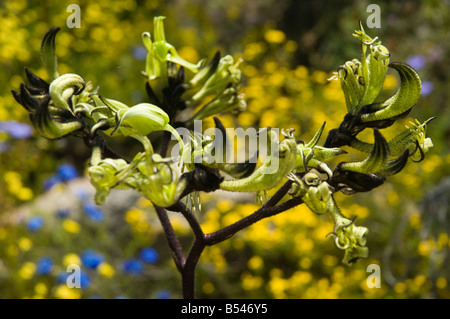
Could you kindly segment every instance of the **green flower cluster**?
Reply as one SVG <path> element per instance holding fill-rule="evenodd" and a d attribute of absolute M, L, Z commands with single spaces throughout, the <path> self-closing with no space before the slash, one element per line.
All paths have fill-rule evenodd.
<path fill-rule="evenodd" d="M 19 92 L 13 91 L 14 98 L 26 108 L 34 125 L 45 138 L 54 139 L 69 135 L 81 136 L 92 149 L 92 155 L 88 171 L 91 181 L 97 192 L 95 198 L 97 204 L 103 204 L 112 188 L 130 188 L 136 190 L 159 207 L 171 207 L 189 193 L 191 197 L 198 191 L 213 191 L 219 188 L 226 191 L 266 193 L 287 178 L 291 184 L 289 195 L 300 199 L 316 214 L 329 214 L 335 223 L 333 235 L 337 247 L 346 251 L 342 263 L 349 264 L 368 256 L 365 236 L 368 231 L 342 215 L 332 195 L 340 190 L 346 194 L 368 191 L 382 184 L 387 176 L 393 175 L 402 170 L 409 158 L 419 152 L 421 161 L 432 144 L 431 140 L 425 137 L 427 121 L 406 130 L 388 143 L 380 132 L 408 114 L 420 95 L 421 81 L 414 69 L 403 63 L 389 63 L 390 53 L 378 39 L 369 37 L 362 28 L 353 34 L 362 42 L 361 61 L 354 59 L 339 67 L 335 75 L 341 81 L 348 112 L 339 127 L 330 131 L 324 146 L 317 145 L 325 126 L 324 122 L 309 143 L 295 140 L 293 128 L 283 132 L 285 137 L 280 143 L 276 133 L 269 128 L 260 131 L 259 135 L 267 134 L 267 138 L 275 148 L 260 166 L 248 162 L 231 165 L 226 162 L 209 162 L 208 157 L 199 163 L 176 166 L 164 151 L 160 154 L 155 153 L 149 134 L 160 131 L 172 134 L 179 141 L 182 161 L 191 160 L 210 152 L 213 146 L 224 155 L 226 150 L 217 146 L 218 139 L 191 132 L 190 138 L 197 147 L 187 147 L 175 127 L 191 128 L 193 122 L 223 112 L 245 108 L 244 96 L 238 93 L 241 83 L 240 61 L 235 62 L 231 56 L 221 57 L 218 53 L 208 64 L 202 60 L 193 64 L 181 58 L 175 47 L 166 41 L 163 21 L 165 17 L 155 17 L 154 22 L 154 39 L 147 31 L 141 36 L 147 51 L 146 66 L 143 74 L 146 78 L 146 90 L 152 103 L 140 103 L 130 107 L 122 102 L 104 97 L 78 74 L 71 73 L 59 75 L 55 50 L 55 37 L 60 28 L 52 28 L 45 34 L 41 47 L 42 62 L 51 80 L 49 83 L 27 70 L 30 86 L 22 84 Z M 141 143 L 144 151 L 136 154 L 130 162 L 107 156 L 105 142 L 101 134 L 134 138 Z M 400 74 L 401 84 L 395 95 L 383 102 L 375 102 L 386 78 L 388 67 L 395 69 Z M 346 152 L 340 148 L 347 145 L 370 153 L 368 157 L 358 162 L 340 162 L 333 171 L 327 162 Z M 374 145 L 360 141 L 356 136 L 367 128 L 372 128 L 374 133 Z M 215 117 L 216 127 L 225 135 L 223 124 Z M 274 162 L 278 163 L 276 172 L 267 172 Z M 222 172 L 232 175 L 233 179 L 225 179 Z M 190 110 L 193 115 L 183 116 L 184 110 Z M 189 169 L 180 173 L 179 167 Z"/>

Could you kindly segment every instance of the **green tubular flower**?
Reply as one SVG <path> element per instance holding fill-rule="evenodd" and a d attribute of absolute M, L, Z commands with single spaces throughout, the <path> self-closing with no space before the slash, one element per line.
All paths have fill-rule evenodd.
<path fill-rule="evenodd" d="M 46 32 L 41 43 L 41 47 L 40 51 L 41 55 L 41 60 L 43 65 L 46 70 L 48 75 L 52 80 L 56 79 L 59 75 L 57 69 L 57 62 L 55 46 L 55 38 L 57 33 L 61 29 L 58 27 L 53 27 Z"/>
<path fill-rule="evenodd" d="M 156 130 L 164 130 L 168 124 L 170 119 L 167 114 L 158 107 L 148 103 L 141 103 L 125 110 L 119 110 L 116 114 L 118 119 L 116 129 L 112 134 L 119 130 L 120 134 L 127 136 L 133 133 L 137 133 L 141 135 L 145 136 Z"/>
<path fill-rule="evenodd" d="M 207 136 L 198 137 L 198 135 L 197 138 L 192 137 L 192 141 L 191 145 L 194 145 L 193 149 L 185 148 L 184 151 L 184 163 L 186 168 L 191 171 L 199 164 L 210 169 L 217 169 L 229 175 L 234 178 L 240 179 L 249 176 L 254 170 L 256 166 L 256 159 L 252 158 L 242 163 L 227 163 L 226 158 L 226 152 L 222 149 L 218 149 L 217 144 L 215 143 L 217 136 L 214 140 Z M 219 162 L 215 160 L 219 158 Z M 216 152 L 221 152 L 220 154 Z"/>
<path fill-rule="evenodd" d="M 170 159 L 163 159 L 158 154 L 154 154 L 151 159 L 151 161 L 142 161 L 137 165 L 138 173 L 133 176 L 136 187 L 137 190 L 158 206 L 163 207 L 167 207 L 173 205 L 178 200 L 180 195 L 186 186 L 184 180 L 180 180 L 176 169 L 173 165 L 169 163 Z"/>
<path fill-rule="evenodd" d="M 293 182 L 292 186 L 289 192 L 292 196 L 301 198 L 311 211 L 319 215 L 327 213 L 332 217 L 335 223 L 334 230 L 332 234 L 335 238 L 335 244 L 339 249 L 346 250 L 342 262 L 347 265 L 354 263 L 358 258 L 368 258 L 368 250 L 365 237 L 368 231 L 367 227 L 356 226 L 354 222 L 344 217 L 337 206 L 331 192 L 329 184 L 321 179 L 315 172 L 308 172 L 300 179 L 296 174 L 290 174 L 289 177 Z"/>
<path fill-rule="evenodd" d="M 204 59 L 195 64 L 189 63 L 181 58 L 174 47 L 165 40 L 163 17 L 155 17 L 154 22 L 154 40 L 148 32 L 143 33 L 142 39 L 148 51 L 145 72 L 147 79 L 146 89 L 152 103 L 163 109 L 169 116 L 173 120 L 177 112 L 188 107 L 193 109 L 201 106 L 200 110 L 186 122 L 190 123 L 197 119 L 203 119 L 212 115 L 237 109 L 244 110 L 246 106 L 242 94 L 237 94 L 240 88 L 241 72 L 238 68 L 241 60 L 236 61 L 229 55 L 222 57 L 218 51 L 208 65 Z M 185 68 L 194 74 L 190 79 L 185 81 Z"/>
<path fill-rule="evenodd" d="M 78 106 L 85 109 L 89 114 L 100 126 L 104 126 L 105 132 L 112 135 L 117 134 L 125 136 L 146 136 L 152 132 L 162 130 L 168 131 L 172 133 L 183 146 L 183 142 L 178 132 L 169 124 L 170 118 L 161 108 L 149 103 L 142 103 L 129 107 L 122 102 L 111 99 L 107 99 L 101 96 L 93 94 L 91 97 L 96 107 L 81 102 Z M 114 129 L 112 127 L 113 119 L 115 124 Z"/>
<path fill-rule="evenodd" d="M 344 93 L 345 98 L 348 112 L 352 112 L 359 104 L 364 94 L 364 90 L 365 88 L 364 84 L 364 80 L 361 68 L 361 62 L 356 59 L 351 60 L 353 61 L 348 61 L 343 65 L 338 68 L 337 75 L 341 82 L 341 86 Z"/>
<path fill-rule="evenodd" d="M 390 54 L 388 49 L 381 44 L 377 37 L 373 39 L 365 33 L 364 28 L 360 22 L 360 30 L 355 31 L 354 36 L 360 39 L 362 44 L 361 55 L 361 69 L 362 79 L 360 79 L 364 88 L 364 92 L 361 99 L 360 99 L 355 107 L 351 109 L 352 114 L 357 114 L 362 106 L 373 103 L 375 99 L 379 94 L 381 90 L 386 77 L 389 61 Z M 370 53 L 367 55 L 368 48 Z"/>
<path fill-rule="evenodd" d="M 197 163 L 210 169 L 218 169 L 234 178 L 243 178 L 248 176 L 255 170 L 257 159 L 257 154 L 253 157 L 242 163 L 227 163 L 227 152 L 230 152 L 227 148 L 227 136 L 226 131 L 221 122 L 216 116 L 214 119 L 216 129 L 220 131 L 221 134 L 216 134 L 213 140 L 210 136 L 204 136 L 197 132 L 191 133 L 190 142 L 184 147 L 182 157 L 184 165 L 190 172 L 195 169 Z M 222 140 L 219 140 L 219 136 L 221 136 Z"/>
<path fill-rule="evenodd" d="M 13 95 L 17 101 L 27 109 L 34 127 L 46 138 L 51 139 L 56 139 L 74 132 L 83 128 L 82 122 L 68 109 L 55 106 L 48 91 L 49 86 L 46 82 L 27 70 L 27 76 L 30 82 L 33 87 L 29 87 L 22 83 L 20 87 L 20 92 L 12 91 Z"/>
<path fill-rule="evenodd" d="M 107 134 L 114 135 L 130 136 L 140 141 L 143 145 L 149 155 L 153 155 L 153 148 L 150 142 L 146 136 L 155 131 L 159 131 L 163 130 L 172 133 L 176 138 L 180 144 L 182 150 L 184 147 L 184 143 L 177 131 L 169 124 L 170 118 L 161 108 L 149 103 L 142 103 L 129 107 L 123 103 L 115 100 L 105 98 L 92 93 L 91 97 L 95 106 L 88 103 L 81 103 L 77 105 L 80 109 L 97 122 L 91 129 L 91 134 L 94 134 L 97 129 L 103 129 Z"/>
<path fill-rule="evenodd" d="M 244 192 L 254 192 L 268 190 L 278 185 L 289 173 L 295 169 L 297 158 L 297 145 L 292 135 L 285 138 L 278 146 L 278 151 L 273 153 L 270 157 L 249 176 L 241 179 L 233 180 L 225 180 L 220 184 L 220 188 L 227 191 Z M 269 129 L 267 132 L 270 140 L 278 139 L 277 134 Z M 276 172 L 271 172 L 272 169 L 278 164 Z"/>
<path fill-rule="evenodd" d="M 333 199 L 329 202 L 331 203 L 330 208 L 328 211 L 330 215 L 334 220 L 335 224 L 333 233 L 331 233 L 335 239 L 335 243 L 336 247 L 345 251 L 345 253 L 342 262 L 349 266 L 361 258 L 367 258 L 369 251 L 366 245 L 367 241 L 365 237 L 369 230 L 365 227 L 355 225 L 355 220 L 349 220 L 343 216 Z"/>
<path fill-rule="evenodd" d="M 111 134 L 112 135 L 117 132 L 125 136 L 139 134 L 137 135 L 146 136 L 152 132 L 161 130 L 168 131 L 176 137 L 182 148 L 183 146 L 183 142 L 180 135 L 178 133 L 169 123 L 170 120 L 168 116 L 163 110 L 156 106 L 148 103 L 140 103 L 126 110 L 120 110 L 116 113 L 117 123 L 115 128 Z"/>
<path fill-rule="evenodd" d="M 187 185 L 185 180 L 179 178 L 179 175 L 177 170 L 171 162 L 171 158 L 162 158 L 159 154 L 154 154 L 149 157 L 141 153 L 136 155 L 135 159 L 130 163 L 134 168 L 130 171 L 128 175 L 124 175 L 120 177 L 121 181 L 131 186 L 155 204 L 161 207 L 167 207 L 172 205 L 177 201 Z"/>
<path fill-rule="evenodd" d="M 392 153 L 397 154 L 408 150 L 411 157 L 414 161 L 420 161 L 423 157 L 433 145 L 431 138 L 426 138 L 427 124 L 437 117 L 432 117 L 421 124 L 417 119 L 413 122 L 410 121 L 411 127 L 407 126 L 406 127 L 407 130 L 397 136 L 390 141 L 389 144 Z"/>
<path fill-rule="evenodd" d="M 415 160 L 419 158 L 421 153 L 425 154 L 433 145 L 431 138 L 426 138 L 427 124 L 437 117 L 432 117 L 421 124 L 417 119 L 414 123 L 410 122 L 411 126 L 406 126 L 406 130 L 401 133 L 388 142 L 388 145 L 390 150 L 391 156 L 400 156 L 406 151 Z M 372 144 L 363 142 L 356 138 L 351 141 L 352 142 L 348 145 L 363 152 L 370 152 L 374 148 Z"/>
<path fill-rule="evenodd" d="M 181 66 L 195 73 L 197 73 L 202 62 L 201 61 L 196 65 L 186 61 L 179 56 L 174 46 L 166 41 L 164 29 L 164 16 L 154 17 L 154 33 L 155 37 L 153 42 L 150 33 L 146 32 L 143 33 L 142 38 L 144 44 L 148 51 L 145 73 L 149 81 L 160 79 L 160 84 L 156 86 L 161 89 L 168 86 L 167 62 L 171 62 Z M 161 90 L 156 89 L 155 92 L 160 92 Z M 162 96 L 158 97 L 162 99 Z"/>
<path fill-rule="evenodd" d="M 366 90 L 363 97 L 359 103 L 358 107 L 353 110 L 354 114 L 358 113 L 361 107 L 368 104 L 373 103 L 376 98 L 379 94 L 381 90 L 385 80 L 387 74 L 390 54 L 387 48 L 380 44 L 370 45 L 370 53 L 367 64 L 368 66 L 368 79 L 365 79 L 366 83 Z"/>
<path fill-rule="evenodd" d="M 240 58 L 236 63 L 231 55 L 227 55 L 220 59 L 218 66 L 212 75 L 205 81 L 201 87 L 193 96 L 189 97 L 190 92 L 188 91 L 181 97 L 186 99 L 186 105 L 189 107 L 195 107 L 201 104 L 204 99 L 212 95 L 218 95 L 231 86 L 237 91 L 239 88 L 241 77 L 241 72 L 238 65 L 243 61 Z"/>
<path fill-rule="evenodd" d="M 419 98 L 421 89 L 421 81 L 417 74 L 412 68 L 405 64 L 401 63 L 391 63 L 389 66 L 395 69 L 399 72 L 401 81 L 400 87 L 394 96 L 382 103 L 375 103 L 363 106 L 360 110 L 358 114 L 354 115 L 349 113 L 344 117 L 344 121 L 340 125 L 338 129 L 331 130 L 327 139 L 324 145 L 328 147 L 332 146 L 336 147 L 353 144 L 355 148 L 365 147 L 354 141 L 357 134 L 367 128 L 377 128 L 381 129 L 391 126 L 396 120 L 405 116 L 408 114 Z"/>
<path fill-rule="evenodd" d="M 71 98 L 75 95 L 82 93 L 85 88 L 86 84 L 83 78 L 76 74 L 72 74 L 68 73 L 60 76 L 50 83 L 49 89 L 49 93 L 52 99 L 53 104 L 57 107 L 69 110 L 73 113 L 73 107 Z"/>
<path fill-rule="evenodd" d="M 55 37 L 60 28 L 55 27 L 48 30 L 44 36 L 41 45 L 41 60 L 52 82 L 49 84 L 35 75 L 26 68 L 27 77 L 33 87 L 21 85 L 20 92 L 12 91 L 15 98 L 21 104 L 30 112 L 30 117 L 35 128 L 45 137 L 51 139 L 56 139 L 72 133 L 83 128 L 84 126 L 81 120 L 77 118 L 73 112 L 73 97 L 83 92 L 85 88 L 85 82 L 81 76 L 74 74 L 66 74 L 59 76 L 57 69 L 57 60 L 55 50 Z"/>
<path fill-rule="evenodd" d="M 216 114 L 233 110 L 237 108 L 240 110 L 246 110 L 246 105 L 243 94 L 238 94 L 236 89 L 232 87 L 226 89 L 220 93 L 211 101 L 205 105 L 192 117 L 191 121 L 196 120 L 200 120 Z"/>
<path fill-rule="evenodd" d="M 95 156 L 93 152 L 92 164 L 88 171 L 92 185 L 96 188 L 95 202 L 98 204 L 103 204 L 109 194 L 111 189 L 131 187 L 143 195 L 157 205 L 163 207 L 167 207 L 172 205 L 176 202 L 186 186 L 186 181 L 179 179 L 176 168 L 170 163 L 170 159 L 163 159 L 159 155 L 155 154 L 149 157 L 144 153 L 138 153 L 129 164 L 124 159 L 112 159 L 108 158 L 99 160 L 94 160 Z"/>
<path fill-rule="evenodd" d="M 146 89 L 148 95 L 151 103 L 161 107 L 172 119 L 178 110 L 182 110 L 187 107 L 181 97 L 185 90 L 185 72 L 185 68 L 195 74 L 199 72 L 200 67 L 204 64 L 202 60 L 195 65 L 184 60 L 179 56 L 175 48 L 166 41 L 165 37 L 163 21 L 166 17 L 154 17 L 154 38 L 153 42 L 150 33 L 146 32 L 142 33 L 142 40 L 148 52 L 144 74 L 147 78 Z"/>
<path fill-rule="evenodd" d="M 361 25 L 361 30 L 355 32 L 354 36 L 360 38 L 362 45 L 361 64 L 356 60 L 347 63 L 336 72 L 336 76 L 340 79 L 346 100 L 348 112 L 339 127 L 330 131 L 324 146 L 329 147 L 338 147 L 353 144 L 360 148 L 358 141 L 354 141 L 357 134 L 367 128 L 385 128 L 390 126 L 398 119 L 406 116 L 418 100 L 421 90 L 421 81 L 417 73 L 409 65 L 402 63 L 389 63 L 390 54 L 387 48 L 381 45 L 381 41 L 368 37 Z M 380 91 L 385 80 L 388 66 L 394 69 L 400 74 L 400 86 L 395 95 L 384 102 L 374 102 Z"/>
<path fill-rule="evenodd" d="M 360 121 L 364 124 L 370 124 L 365 127 L 381 127 L 377 124 L 381 121 L 400 118 L 406 116 L 414 105 L 415 105 L 420 96 L 421 90 L 421 81 L 417 73 L 409 65 L 402 63 L 392 63 L 388 65 L 394 69 L 399 73 L 401 81 L 400 87 L 394 96 L 382 103 L 376 103 L 368 105 L 361 109 Z M 384 124 L 382 127 L 386 127 Z"/>
<path fill-rule="evenodd" d="M 316 173 L 310 171 L 304 175 L 301 180 L 296 174 L 291 174 L 288 176 L 293 182 L 293 183 L 288 193 L 295 197 L 301 197 L 303 201 L 308 207 L 310 210 L 316 214 L 321 215 L 327 212 L 330 207 L 330 202 L 332 199 L 332 194 L 329 187 L 329 184 L 321 179 Z"/>
<path fill-rule="evenodd" d="M 340 66 L 335 74 L 336 77 L 340 79 L 341 85 L 345 98 L 348 112 L 352 114 L 357 114 L 364 105 L 371 104 L 379 94 L 383 85 L 387 72 L 390 54 L 387 48 L 383 46 L 377 38 L 373 39 L 366 34 L 361 24 L 361 30 L 356 31 L 353 35 L 361 40 L 362 45 L 361 54 L 361 61 L 354 59 L 345 63 L 344 65 Z"/>
<path fill-rule="evenodd" d="M 94 198 L 95 202 L 99 205 L 104 203 L 112 187 L 118 187 L 116 175 L 120 172 L 124 170 L 128 165 L 126 161 L 122 159 L 113 159 L 107 158 L 100 161 L 94 165 L 90 166 L 88 170 L 89 175 L 91 184 L 95 187 L 96 193 Z"/>
<path fill-rule="evenodd" d="M 405 151 L 402 155 L 395 159 L 388 161 L 383 168 L 380 169 L 376 174 L 380 176 L 380 177 L 384 177 L 396 174 L 402 170 L 406 164 L 409 156 L 409 152 Z"/>
<path fill-rule="evenodd" d="M 67 122 L 62 122 L 66 120 L 66 119 L 62 117 L 56 117 L 51 115 L 48 105 L 41 105 L 37 110 L 34 119 L 34 125 L 38 130 L 43 137 L 50 139 L 57 139 L 67 135 L 83 128 L 83 124 L 78 120 L 74 118 Z"/>
<path fill-rule="evenodd" d="M 377 129 L 374 129 L 374 138 L 375 140 L 373 148 L 369 156 L 364 160 L 360 162 L 356 162 L 340 163 L 337 169 L 350 171 L 360 173 L 376 173 L 382 169 L 387 164 L 390 154 L 389 147 L 385 139 Z"/>
<path fill-rule="evenodd" d="M 76 106 L 75 113 L 79 112 L 84 114 L 85 116 L 93 119 L 96 123 L 91 129 L 91 134 L 93 135 L 97 129 L 101 129 L 107 134 L 111 134 L 113 130 L 116 125 L 116 121 L 115 114 L 120 110 L 127 110 L 130 108 L 128 106 L 119 101 L 114 100 L 105 98 L 97 94 L 90 94 L 90 103 L 78 103 Z"/>
<path fill-rule="evenodd" d="M 389 145 L 381 134 L 377 129 L 374 129 L 375 142 L 373 145 L 361 142 L 359 146 L 364 149 L 368 146 L 372 147 L 370 154 L 366 159 L 360 162 L 349 162 L 351 163 L 344 162 L 339 164 L 336 168 L 335 172 L 339 176 L 344 177 L 345 172 L 352 173 L 368 175 L 369 174 L 376 174 L 380 179 L 390 175 L 393 175 L 401 171 L 406 164 L 408 157 L 410 151 L 406 150 L 397 158 L 389 161 L 391 154 Z M 358 178 L 355 174 L 354 178 Z"/>
<path fill-rule="evenodd" d="M 216 71 L 218 67 L 221 60 L 221 55 L 219 51 L 217 51 L 213 58 L 209 63 L 204 65 L 199 69 L 198 73 L 193 76 L 191 80 L 185 84 L 186 88 L 187 89 L 191 89 L 199 86 L 204 84 Z"/>
<path fill-rule="evenodd" d="M 319 169 L 326 172 L 328 176 L 332 176 L 332 172 L 328 165 L 324 161 L 333 157 L 347 153 L 343 150 L 338 148 L 327 148 L 316 145 L 320 138 L 323 132 L 325 125 L 325 121 L 308 144 L 300 143 L 297 144 L 297 158 L 296 171 L 300 173 L 305 172 L 310 168 L 314 168 Z"/>

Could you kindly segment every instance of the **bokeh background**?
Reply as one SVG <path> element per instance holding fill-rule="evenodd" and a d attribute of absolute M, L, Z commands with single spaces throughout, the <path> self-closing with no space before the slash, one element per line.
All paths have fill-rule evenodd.
<path fill-rule="evenodd" d="M 159 223 L 150 203 L 131 191 L 116 191 L 103 207 L 92 202 L 93 190 L 85 176 L 89 153 L 81 141 L 71 138 L 53 141 L 42 139 L 30 126 L 27 112 L 15 102 L 10 92 L 24 82 L 24 66 L 46 79 L 46 74 L 40 63 L 39 50 L 42 37 L 49 27 L 61 26 L 56 42 L 60 73 L 75 72 L 99 86 L 103 95 L 130 104 L 146 101 L 143 75 L 146 51 L 141 42 L 141 32 L 153 30 L 153 16 L 165 15 L 166 38 L 186 60 L 195 62 L 204 57 L 211 58 L 216 50 L 245 59 L 242 66 L 248 110 L 237 115 L 224 114 L 219 117 L 226 126 L 295 128 L 297 137 L 308 141 L 323 122 L 327 122 L 325 132 L 338 126 L 345 113 L 344 97 L 338 82 L 327 80 L 338 66 L 360 55 L 360 43 L 350 34 L 371 15 L 365 11 L 371 2 L 381 7 L 381 29 L 365 29 L 372 36 L 378 35 L 391 52 L 391 61 L 407 62 L 416 68 L 424 83 L 422 96 L 408 118 L 385 130 L 388 138 L 414 118 L 424 121 L 435 114 L 439 117 L 429 125 L 428 134 L 435 144 L 422 163 L 409 162 L 403 171 L 372 192 L 348 196 L 337 194 L 336 199 L 344 214 L 370 229 L 368 236 L 369 257 L 348 268 L 341 263 L 342 254 L 326 236 L 334 226 L 325 216 L 316 216 L 303 205 L 254 225 L 222 243 L 205 250 L 197 269 L 197 296 L 201 298 L 450 298 L 449 229 L 450 158 L 449 145 L 450 1 L 394 1 L 194 0 L 59 1 L 3 0 L 0 6 L 0 298 L 180 298 L 180 278 L 171 258 Z M 198 215 L 206 232 L 211 232 L 255 211 L 259 207 L 254 196 L 232 196 L 222 193 L 202 194 L 202 210 Z M 82 289 L 71 289 L 66 286 L 66 267 L 77 263 L 82 269 Z M 170 213 L 172 222 L 184 245 L 189 247 L 193 235 L 180 215 Z M 81 6 L 81 29 L 66 27 L 67 6 L 73 3 Z M 379 264 L 381 271 L 381 288 L 368 288 L 366 282 L 369 264 Z M 394 93 L 399 83 L 395 73 L 389 73 L 382 95 L 388 97 Z M 352 152 L 351 159 L 363 158 L 363 154 Z"/>

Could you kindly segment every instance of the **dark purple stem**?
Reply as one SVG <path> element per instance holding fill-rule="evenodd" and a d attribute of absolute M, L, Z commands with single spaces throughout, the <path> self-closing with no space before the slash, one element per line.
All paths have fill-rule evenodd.
<path fill-rule="evenodd" d="M 170 222 L 170 220 L 165 209 L 154 205 L 157 214 L 165 233 L 173 258 L 178 270 L 181 272 L 186 262 L 186 258 L 183 252 L 181 245 L 175 232 Z"/>

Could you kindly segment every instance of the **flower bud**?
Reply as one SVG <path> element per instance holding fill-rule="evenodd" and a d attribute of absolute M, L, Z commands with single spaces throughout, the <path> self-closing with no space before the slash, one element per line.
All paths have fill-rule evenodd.
<path fill-rule="evenodd" d="M 331 191 L 327 182 L 321 180 L 319 176 L 314 173 L 310 172 L 303 177 L 304 183 L 306 187 L 306 193 L 302 197 L 302 199 L 309 208 L 315 213 L 319 215 L 326 213 L 329 208 L 330 203 L 329 203 L 332 199 Z"/>
<path fill-rule="evenodd" d="M 351 220 L 345 218 L 339 210 L 333 199 L 329 210 L 331 217 L 335 220 L 334 232 L 330 234 L 334 236 L 336 247 L 345 251 L 345 253 L 342 262 L 349 266 L 361 258 L 367 258 L 369 251 L 366 245 L 366 236 L 368 232 L 368 228 L 361 226 L 355 226 L 355 219 Z"/>
<path fill-rule="evenodd" d="M 95 203 L 99 205 L 104 203 L 110 191 L 110 189 L 116 186 L 117 182 L 116 174 L 125 169 L 128 165 L 126 161 L 122 159 L 113 159 L 107 158 L 102 160 L 96 165 L 90 166 L 88 170 L 91 184 L 95 187 L 96 191 L 95 198 Z"/>

